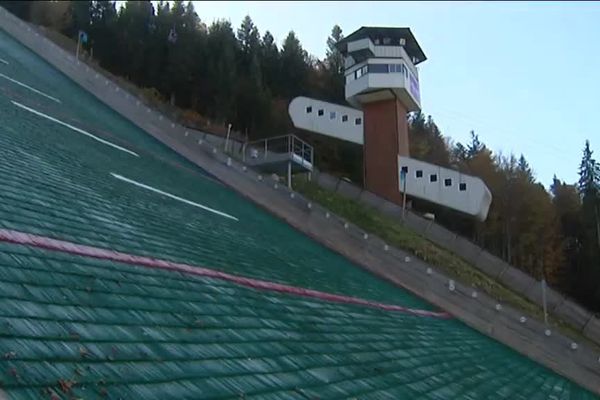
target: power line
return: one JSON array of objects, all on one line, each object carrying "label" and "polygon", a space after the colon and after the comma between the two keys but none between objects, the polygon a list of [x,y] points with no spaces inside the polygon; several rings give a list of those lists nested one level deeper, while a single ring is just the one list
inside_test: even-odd
[{"label": "power line", "polygon": [[[564,161],[572,161],[565,158],[564,149],[562,149],[546,142],[535,140],[526,135],[524,135],[515,131],[504,129],[501,131],[494,128],[491,128],[484,123],[476,121],[475,120],[461,115],[457,116],[452,115],[452,111],[448,112],[443,110],[436,110],[436,114],[441,115],[444,119],[448,119],[462,123],[466,123],[472,126],[474,130],[488,134],[492,134],[505,137],[508,136],[513,138],[517,137],[521,140],[524,140],[536,146],[545,148],[551,151]],[[449,132],[444,135],[450,136]]]}]

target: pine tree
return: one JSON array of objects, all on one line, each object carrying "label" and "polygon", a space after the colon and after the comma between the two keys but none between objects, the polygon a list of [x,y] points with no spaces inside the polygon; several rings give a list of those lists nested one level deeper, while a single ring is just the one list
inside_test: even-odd
[{"label": "pine tree", "polygon": [[467,147],[467,157],[472,158],[485,149],[485,145],[482,144],[479,139],[478,135],[473,131],[470,132],[471,140],[471,141]]},{"label": "pine tree", "polygon": [[326,62],[327,68],[335,74],[343,74],[344,70],[344,62],[343,57],[341,53],[336,46],[339,41],[343,39],[342,29],[336,24],[332,29],[331,35],[327,39]]},{"label": "pine tree", "polygon": [[599,190],[600,176],[597,163],[593,157],[593,153],[590,147],[589,141],[586,141],[580,166],[579,172],[580,178],[578,184],[579,192],[582,198],[582,216],[583,224],[582,247],[582,262],[581,291],[588,302],[598,304],[600,300],[600,198]]},{"label": "pine tree", "polygon": [[283,90],[283,94],[286,98],[290,99],[300,95],[306,94],[308,71],[309,67],[307,61],[307,53],[302,47],[299,40],[293,31],[290,31],[284,41],[281,53],[281,73]]},{"label": "pine tree", "polygon": [[452,164],[455,165],[460,168],[460,165],[464,163],[466,161],[467,157],[467,150],[463,144],[462,143],[458,143],[452,147],[451,156]]},{"label": "pine tree", "polygon": [[580,177],[578,185],[581,196],[596,196],[599,189],[600,177],[599,166],[593,157],[593,152],[590,148],[589,140],[586,140],[581,163],[579,169],[579,173]]},{"label": "pine tree", "polygon": [[197,79],[198,73],[197,47],[202,35],[199,29],[200,21],[190,1],[184,6],[182,1],[178,0],[173,3],[171,8],[170,29],[172,40],[167,35],[167,49],[165,75],[163,78],[165,82],[164,88],[169,96],[172,103],[186,108],[190,106],[194,83]]},{"label": "pine tree", "polygon": [[252,21],[252,19],[247,15],[242,22],[240,27],[237,32],[237,37],[240,45],[239,66],[238,66],[240,73],[246,75],[245,78],[249,79],[255,87],[254,90],[262,90],[262,72],[260,64],[260,36],[257,28]]},{"label": "pine tree", "polygon": [[10,12],[22,19],[28,21],[30,20],[30,15],[31,7],[33,3],[32,1],[20,0],[0,0],[0,6],[5,8]]},{"label": "pine tree", "polygon": [[326,56],[324,61],[322,70],[323,74],[320,78],[323,84],[323,88],[319,92],[320,97],[333,102],[342,103],[345,101],[344,85],[345,85],[344,70],[344,59],[341,53],[336,46],[339,41],[343,39],[342,29],[338,25],[334,25],[331,34],[327,39],[326,44]]},{"label": "pine tree", "polygon": [[526,180],[529,183],[534,183],[535,179],[533,172],[529,164],[525,158],[523,154],[521,154],[518,161],[517,165],[517,169],[521,178]]},{"label": "pine tree", "polygon": [[260,42],[260,37],[259,32],[257,28],[254,24],[250,16],[247,14],[242,22],[240,27],[237,31],[237,37],[239,41],[242,52],[247,55],[252,55],[257,53],[259,48]]},{"label": "pine tree", "polygon": [[94,58],[98,59],[103,67],[118,73],[122,73],[124,69],[124,62],[122,62],[118,49],[115,52],[115,44],[120,42],[119,32],[117,28],[117,13],[115,3],[111,1],[94,1],[92,4],[90,19],[90,33],[89,37],[91,46],[93,50]]},{"label": "pine tree", "polygon": [[[552,195],[552,202],[558,216],[560,223],[562,242],[565,258],[565,268],[568,272],[560,286],[567,291],[573,291],[575,285],[580,278],[581,270],[581,262],[582,238],[583,226],[581,216],[581,200],[576,185],[569,185],[554,176],[550,191]],[[578,295],[574,291],[573,295]]]},{"label": "pine tree", "polygon": [[264,121],[267,117],[266,110],[270,107],[270,102],[268,93],[263,86],[261,60],[261,49],[260,35],[258,29],[254,24],[250,16],[246,16],[237,32],[237,37],[239,44],[239,54],[238,67],[239,73],[235,105],[236,113],[235,124],[237,129],[243,132],[250,138],[255,138],[262,135],[257,132],[258,128],[264,125]]},{"label": "pine tree", "polygon": [[207,71],[208,77],[207,83],[210,87],[209,94],[214,100],[212,104],[210,115],[220,122],[226,122],[235,118],[235,109],[234,109],[237,80],[238,76],[236,57],[238,53],[238,43],[229,21],[219,20],[214,22],[209,28],[207,42],[207,51],[210,56],[206,61],[208,69]]},{"label": "pine tree", "polygon": [[92,4],[92,0],[83,0],[81,1],[74,1],[70,2],[70,8],[71,20],[67,27],[63,33],[70,37],[74,37],[78,34],[79,30],[82,30],[89,33],[90,21],[90,17]]},{"label": "pine tree", "polygon": [[264,83],[269,91],[272,95],[277,95],[281,94],[280,65],[280,53],[274,38],[270,32],[266,31],[260,43],[260,55],[261,73]]},{"label": "pine tree", "polygon": [[118,16],[117,25],[119,32],[122,32],[121,39],[116,47],[121,54],[121,58],[130,60],[122,65],[123,73],[138,85],[146,86],[147,82],[148,64],[146,59],[149,48],[152,44],[151,39],[150,27],[155,17],[154,13],[154,9],[150,1],[127,1]]}]

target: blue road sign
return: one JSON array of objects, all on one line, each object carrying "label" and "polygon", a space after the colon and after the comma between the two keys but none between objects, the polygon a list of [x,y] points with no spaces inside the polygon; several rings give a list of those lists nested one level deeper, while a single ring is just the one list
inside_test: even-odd
[{"label": "blue road sign", "polygon": [[81,43],[87,43],[88,37],[86,32],[80,30],[79,33],[79,39]]}]

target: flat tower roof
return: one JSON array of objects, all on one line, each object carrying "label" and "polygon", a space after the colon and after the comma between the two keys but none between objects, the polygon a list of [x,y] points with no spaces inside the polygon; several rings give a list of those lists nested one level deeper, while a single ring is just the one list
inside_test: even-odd
[{"label": "flat tower roof", "polygon": [[373,40],[377,38],[389,37],[397,43],[399,39],[405,39],[405,43],[404,47],[408,55],[416,59],[415,64],[425,61],[427,58],[411,31],[410,28],[404,27],[365,27],[363,26],[338,42],[336,46],[343,53],[347,52],[347,43],[353,41],[365,38],[367,37]]}]

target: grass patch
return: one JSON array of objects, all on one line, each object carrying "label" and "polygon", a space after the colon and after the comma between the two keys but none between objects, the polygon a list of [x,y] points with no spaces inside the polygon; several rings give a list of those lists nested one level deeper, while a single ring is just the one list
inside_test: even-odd
[{"label": "grass patch", "polygon": [[[387,243],[410,253],[434,266],[451,278],[486,293],[500,302],[509,305],[541,320],[543,319],[543,308],[488,276],[472,265],[453,253],[438,246],[422,236],[392,219],[375,209],[322,188],[315,183],[302,178],[296,178],[293,183],[295,190],[338,215],[368,232],[377,235]],[[598,349],[598,346],[583,336],[581,332],[566,322],[557,319],[549,315],[549,323],[567,336],[585,342]]]}]

